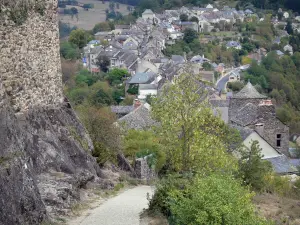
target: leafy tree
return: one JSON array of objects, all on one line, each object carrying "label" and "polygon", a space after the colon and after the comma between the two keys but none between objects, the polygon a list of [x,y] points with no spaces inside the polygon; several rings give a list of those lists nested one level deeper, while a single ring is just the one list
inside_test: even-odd
[{"label": "leafy tree", "polygon": [[190,28],[188,28],[184,30],[184,35],[183,39],[186,43],[190,43],[192,42],[199,37],[197,32],[194,30]]},{"label": "leafy tree", "polygon": [[229,82],[228,85],[228,89],[229,87],[232,91],[237,92],[241,90],[244,86],[244,84],[242,82],[238,81],[234,82]]},{"label": "leafy tree", "polygon": [[291,35],[295,32],[294,31],[292,26],[292,22],[290,19],[287,23],[286,28],[287,33]]},{"label": "leafy tree", "polygon": [[256,214],[254,205],[252,203],[252,195],[248,190],[241,186],[240,182],[229,176],[214,174],[213,175],[202,177],[196,177],[191,183],[186,185],[186,188],[182,190],[179,189],[171,191],[170,196],[170,209],[174,224],[178,224],[187,225],[191,224],[195,225],[218,224],[236,224],[259,225],[267,224],[267,222]]},{"label": "leafy tree", "polygon": [[188,15],[186,14],[181,14],[180,17],[180,21],[184,21],[182,22],[188,21]]},{"label": "leafy tree", "polygon": [[60,53],[63,58],[68,59],[78,59],[80,56],[79,50],[78,50],[77,46],[72,43],[64,41],[65,42],[61,42],[60,47]]},{"label": "leafy tree", "polygon": [[239,161],[239,171],[245,185],[249,185],[256,190],[260,191],[264,189],[267,184],[266,183],[265,177],[270,174],[271,174],[273,170],[272,165],[269,161],[263,160],[262,159],[263,155],[261,153],[262,149],[261,149],[257,140],[253,141],[252,140],[251,147],[249,148],[245,147],[241,153],[241,157]]},{"label": "leafy tree", "polygon": [[100,22],[102,23],[97,23],[92,30],[92,31],[94,34],[101,31],[110,31],[111,29],[111,27],[109,23],[107,22]]},{"label": "leafy tree", "polygon": [[80,48],[80,49],[84,47],[87,43],[93,39],[93,36],[89,33],[86,31],[82,29],[76,29],[71,32],[69,38],[69,42],[72,43]]},{"label": "leafy tree", "polygon": [[205,61],[202,65],[203,69],[207,71],[211,71],[213,69],[210,63],[206,62]]},{"label": "leafy tree", "polygon": [[128,89],[127,92],[129,94],[133,95],[137,95],[138,93],[138,85],[132,84],[131,84]]},{"label": "leafy tree", "polygon": [[94,149],[92,155],[97,158],[97,161],[101,167],[108,161],[112,162],[116,162],[117,158],[117,154],[120,154],[121,148],[120,132],[114,124],[116,119],[114,114],[109,111],[108,109],[104,108],[99,109],[91,106],[82,105],[82,106],[76,108],[81,120],[84,124],[89,133],[94,145]]},{"label": "leafy tree", "polygon": [[125,69],[114,68],[108,72],[107,80],[108,80],[111,85],[118,85],[122,83],[123,83],[124,78],[128,77],[129,75],[128,71]]},{"label": "leafy tree", "polygon": [[187,74],[183,74],[174,81],[174,85],[169,84],[163,90],[161,95],[153,101],[152,110],[154,118],[159,121],[161,126],[157,128],[158,135],[162,137],[162,144],[166,147],[167,163],[167,167],[172,171],[191,171],[198,170],[203,172],[214,170],[223,170],[223,172],[235,168],[235,159],[231,155],[227,153],[229,142],[228,136],[230,132],[224,122],[218,117],[214,116],[211,108],[208,103],[207,97],[207,93],[204,88],[199,88],[204,84]]},{"label": "leafy tree", "polygon": [[110,60],[107,56],[103,55],[102,55],[98,57],[96,61],[96,65],[100,68],[101,71],[106,72],[108,71],[110,64]]},{"label": "leafy tree", "polygon": [[196,22],[198,24],[199,23],[199,19],[197,17],[193,16],[190,20],[192,22]]}]

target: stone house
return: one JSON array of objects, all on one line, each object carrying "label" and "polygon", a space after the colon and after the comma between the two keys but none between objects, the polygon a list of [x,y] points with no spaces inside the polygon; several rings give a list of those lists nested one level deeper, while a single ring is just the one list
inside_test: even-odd
[{"label": "stone house", "polygon": [[275,107],[272,103],[272,101],[267,99],[267,97],[261,94],[254,88],[250,82],[240,91],[236,94],[230,99],[228,115],[229,115],[229,124],[242,127],[251,129],[255,131],[266,141],[275,149],[279,152],[288,156],[289,144],[289,127],[279,120],[276,116]]},{"label": "stone house", "polygon": [[147,19],[153,20],[155,17],[155,15],[151,9],[146,9],[142,14],[142,18],[146,20],[149,20]]}]

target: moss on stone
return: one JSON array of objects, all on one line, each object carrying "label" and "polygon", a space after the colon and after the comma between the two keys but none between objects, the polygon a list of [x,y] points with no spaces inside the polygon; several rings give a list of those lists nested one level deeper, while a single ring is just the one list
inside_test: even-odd
[{"label": "moss on stone", "polygon": [[21,25],[22,24],[27,20],[29,13],[33,11],[40,14],[42,17],[45,13],[46,8],[46,4],[45,0],[5,0],[0,3],[0,18],[1,18],[5,15],[17,25]]}]

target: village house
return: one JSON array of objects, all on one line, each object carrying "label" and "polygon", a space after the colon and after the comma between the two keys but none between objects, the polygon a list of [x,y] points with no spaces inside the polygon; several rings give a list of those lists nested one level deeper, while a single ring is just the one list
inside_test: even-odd
[{"label": "village house", "polygon": [[278,151],[283,154],[288,155],[289,143],[289,128],[276,117],[275,106],[273,105],[271,100],[267,100],[267,97],[261,94],[254,88],[250,82],[241,90],[241,91],[234,95],[230,101],[229,108],[229,119],[230,123],[236,125],[249,128],[254,130],[258,133],[274,148]]},{"label": "village house", "polygon": [[242,49],[242,47],[240,43],[236,41],[230,41],[226,44],[226,48],[228,48],[226,49],[233,48],[240,50]]},{"label": "village house", "polygon": [[142,14],[142,18],[145,20],[153,20],[155,17],[155,15],[151,9],[146,9]]},{"label": "village house", "polygon": [[284,51],[290,53],[288,54],[293,55],[293,47],[290,45],[288,44],[284,46],[283,49]]}]

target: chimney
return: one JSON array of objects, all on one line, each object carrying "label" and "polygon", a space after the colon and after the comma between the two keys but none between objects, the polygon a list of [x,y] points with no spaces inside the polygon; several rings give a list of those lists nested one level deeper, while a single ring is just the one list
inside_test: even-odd
[{"label": "chimney", "polygon": [[259,102],[258,109],[257,114],[258,112],[258,118],[261,119],[268,119],[276,117],[275,106],[273,105],[271,100],[263,100]]},{"label": "chimney", "polygon": [[140,106],[142,105],[142,104],[139,99],[135,99],[134,102],[134,109],[136,109]]},{"label": "chimney", "polygon": [[186,52],[183,52],[183,56],[186,63],[187,61]]}]

